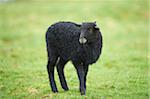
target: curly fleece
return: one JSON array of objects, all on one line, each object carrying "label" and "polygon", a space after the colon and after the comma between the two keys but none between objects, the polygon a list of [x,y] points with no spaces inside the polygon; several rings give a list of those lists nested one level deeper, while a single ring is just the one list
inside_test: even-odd
[{"label": "curly fleece", "polygon": [[[57,56],[65,60],[71,60],[75,62],[80,62],[88,65],[89,64],[95,63],[98,59],[101,53],[102,45],[102,39],[101,32],[99,32],[98,37],[95,42],[87,44],[80,44],[79,41],[80,32],[81,26],[82,25],[71,22],[59,22],[50,26],[47,31],[46,34],[47,49],[48,51],[55,50],[55,51],[57,54]],[[52,59],[54,57],[49,57],[52,55],[48,55],[48,57]]]}]

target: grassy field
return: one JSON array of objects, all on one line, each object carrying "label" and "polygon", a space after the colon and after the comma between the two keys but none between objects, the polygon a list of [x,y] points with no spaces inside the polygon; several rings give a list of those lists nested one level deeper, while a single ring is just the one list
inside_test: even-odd
[{"label": "grassy field", "polygon": [[[77,0],[71,1],[55,0],[51,1],[45,0],[14,0],[10,2],[0,3],[0,99],[23,99],[21,98],[30,99],[38,98],[61,99],[74,99],[78,98],[85,99],[149,99],[148,93],[150,93],[148,82],[148,57],[147,59],[148,51],[148,21],[149,17],[148,12],[148,0],[111,0],[95,1],[85,0],[81,1]],[[70,61],[65,68],[65,73],[66,77],[70,90],[66,92],[63,91],[60,85],[58,77],[55,71],[56,78],[55,79],[60,93],[56,94],[52,93],[50,89],[49,84],[46,68],[47,59],[45,41],[45,33],[48,27],[53,23],[58,21],[71,21],[79,23],[86,21],[96,21],[102,32],[103,36],[103,51],[101,57],[96,64],[91,65],[88,73],[87,86],[87,96],[81,96],[78,89],[79,85],[77,75],[75,70]]]}]

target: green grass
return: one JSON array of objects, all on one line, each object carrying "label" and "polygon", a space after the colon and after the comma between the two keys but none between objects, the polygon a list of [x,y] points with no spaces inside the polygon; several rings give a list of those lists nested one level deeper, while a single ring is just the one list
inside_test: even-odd
[{"label": "green grass", "polygon": [[[76,0],[67,2],[62,0],[60,1],[52,0],[54,1],[42,0],[18,0],[10,2],[4,3],[0,3],[0,99],[23,99],[21,98],[30,99],[36,98],[65,99],[75,98],[88,99],[148,99],[149,88],[148,83],[149,78],[148,73],[148,57],[147,59],[148,51],[148,17],[149,19],[148,10],[148,0],[128,0],[88,1],[84,0],[82,1]],[[53,23],[58,21],[71,21],[75,22],[80,23],[84,21],[96,21],[102,32],[103,36],[103,51],[101,57],[96,64],[91,65],[88,73],[87,86],[87,92],[86,96],[81,96],[78,89],[79,85],[77,75],[75,70],[70,61],[65,68],[65,73],[66,77],[70,90],[66,92],[63,91],[60,85],[58,77],[55,71],[56,78],[55,79],[59,90],[59,94],[55,94],[50,90],[49,83],[46,68],[47,59],[45,41],[45,33],[48,27]]]}]

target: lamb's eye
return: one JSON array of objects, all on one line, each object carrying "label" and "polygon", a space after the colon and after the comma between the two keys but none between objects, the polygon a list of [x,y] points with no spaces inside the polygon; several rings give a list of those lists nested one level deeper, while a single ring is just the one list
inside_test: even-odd
[{"label": "lamb's eye", "polygon": [[94,30],[91,28],[87,29],[91,32]]}]

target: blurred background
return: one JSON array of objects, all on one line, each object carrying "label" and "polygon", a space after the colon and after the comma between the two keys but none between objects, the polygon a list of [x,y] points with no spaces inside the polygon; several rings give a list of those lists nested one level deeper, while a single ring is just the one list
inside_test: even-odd
[{"label": "blurred background", "polygon": [[[148,53],[148,25],[149,17],[148,0],[0,0],[0,99],[15,98],[47,98],[54,99],[74,98],[103,99],[148,99],[149,88],[148,83],[148,61],[147,57]],[[55,72],[55,79],[58,87],[59,93],[57,94],[52,93],[50,89],[46,67],[47,60],[47,56],[45,42],[45,33],[48,27],[52,24],[59,21],[69,21],[78,23],[87,22],[92,22],[96,21],[98,26],[99,26],[103,36],[103,49],[102,54],[100,58],[96,64],[91,65],[88,73],[87,84],[87,96],[80,96],[79,89],[79,84],[76,72],[70,61],[65,68],[65,73],[68,84],[70,89],[68,92],[64,92],[61,87],[58,79],[57,72]]]}]

